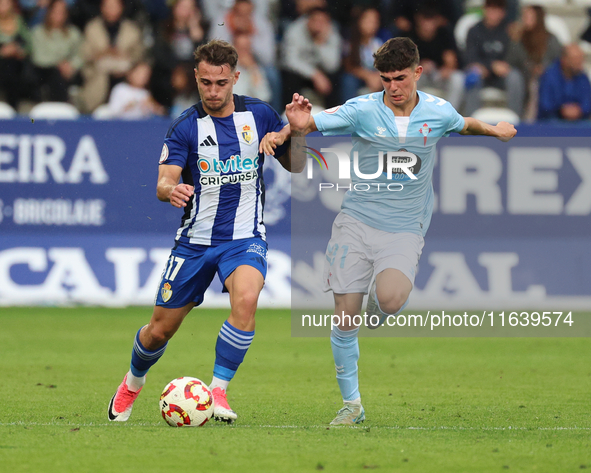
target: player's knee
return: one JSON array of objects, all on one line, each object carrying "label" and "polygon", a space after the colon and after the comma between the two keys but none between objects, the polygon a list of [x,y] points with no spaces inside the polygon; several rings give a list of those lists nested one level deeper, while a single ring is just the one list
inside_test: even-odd
[{"label": "player's knee", "polygon": [[233,300],[233,308],[236,313],[240,314],[244,317],[249,317],[254,316],[257,307],[259,292],[251,290],[243,290],[234,295]]},{"label": "player's knee", "polygon": [[378,294],[378,300],[380,308],[384,313],[389,314],[394,314],[398,312],[406,302],[408,295],[404,293],[400,292],[394,292],[384,295]]},{"label": "player's knee", "polygon": [[146,345],[145,343],[145,348],[149,350],[155,350],[164,345],[174,334],[174,330],[167,330],[166,327],[158,326],[152,328],[147,335],[148,335],[148,339]]}]

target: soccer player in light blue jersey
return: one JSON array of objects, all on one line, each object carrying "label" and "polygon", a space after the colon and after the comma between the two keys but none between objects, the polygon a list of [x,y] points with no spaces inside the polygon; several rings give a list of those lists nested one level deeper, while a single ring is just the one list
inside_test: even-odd
[{"label": "soccer player in light blue jersey", "polygon": [[[514,126],[504,121],[492,126],[470,117],[462,117],[447,101],[416,90],[422,70],[416,45],[409,38],[394,38],[387,41],[374,55],[374,66],[379,72],[385,90],[348,100],[344,105],[311,116],[307,101],[296,93],[287,113],[292,137],[304,136],[312,131],[320,131],[324,135],[352,135],[354,145],[351,156],[358,152],[358,170],[367,176],[363,179],[351,171],[353,188],[345,194],[339,215],[335,219],[327,250],[324,277],[325,290],[334,292],[335,314],[360,315],[364,295],[369,292],[367,312],[371,328],[378,328],[388,315],[396,315],[405,307],[414,283],[416,270],[423,246],[423,238],[429,226],[433,207],[432,175],[437,140],[454,132],[466,135],[488,135],[508,142],[516,133]],[[358,330],[348,318],[331,332],[331,342],[338,382],[344,403],[331,425],[361,423],[365,417],[359,390],[357,362],[359,358]],[[263,139],[263,147],[269,151],[283,143],[284,136],[273,133]],[[389,166],[380,151],[404,151]],[[355,184],[365,184],[362,191],[355,191]],[[350,159],[353,172],[354,159]],[[369,287],[374,275],[374,283]]]},{"label": "soccer player in light blue jersey", "polygon": [[[232,424],[238,416],[228,405],[226,390],[243,359],[254,337],[256,307],[267,269],[267,247],[263,217],[264,198],[262,137],[273,131],[282,142],[289,136],[289,128],[269,105],[257,99],[233,94],[233,87],[240,75],[236,68],[238,56],[234,47],[225,41],[213,40],[195,51],[195,75],[201,101],[181,114],[171,125],[165,138],[160,161],[157,191],[157,198],[185,211],[158,289],[153,314],[149,323],[137,332],[132,351],[130,368],[109,404],[108,417],[111,421],[128,421],[134,403],[145,382],[146,374],[164,353],[169,339],[173,336],[190,310],[203,302],[204,294],[216,273],[230,297],[231,312],[218,333],[213,379],[210,385],[214,399],[214,418]],[[275,151],[276,157],[287,170],[291,170],[290,150],[284,146]],[[306,101],[300,101],[299,106],[304,110],[312,106]],[[294,171],[300,172],[303,168],[302,160],[298,168],[294,163]]]}]

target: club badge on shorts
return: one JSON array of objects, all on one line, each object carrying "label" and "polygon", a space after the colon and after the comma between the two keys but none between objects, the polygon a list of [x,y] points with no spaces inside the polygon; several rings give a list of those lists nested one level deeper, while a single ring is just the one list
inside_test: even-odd
[{"label": "club badge on shorts", "polygon": [[161,290],[161,292],[162,298],[165,303],[169,301],[172,295],[173,291],[172,291],[170,283],[166,282],[163,286]]}]

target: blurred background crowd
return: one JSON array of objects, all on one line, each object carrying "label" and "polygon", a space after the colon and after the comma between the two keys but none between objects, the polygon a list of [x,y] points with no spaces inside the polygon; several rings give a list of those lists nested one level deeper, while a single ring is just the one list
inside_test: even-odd
[{"label": "blurred background crowd", "polygon": [[591,89],[588,73],[591,62],[591,28],[588,24],[589,0],[156,0],[0,0],[0,101],[24,116],[37,104],[48,102],[70,103],[81,113],[101,117],[145,118],[156,114],[174,117],[199,100],[194,80],[193,50],[213,37],[230,41],[238,49],[240,77],[234,93],[253,96],[269,102],[281,114],[294,91],[308,95],[316,106],[325,108],[338,105],[355,96],[383,89],[378,74],[373,68],[372,54],[391,36],[409,36],[418,46],[424,71],[418,88],[448,100],[464,115],[478,116],[485,110],[495,110],[499,118],[519,123],[539,120],[572,121],[588,120],[591,113]]}]

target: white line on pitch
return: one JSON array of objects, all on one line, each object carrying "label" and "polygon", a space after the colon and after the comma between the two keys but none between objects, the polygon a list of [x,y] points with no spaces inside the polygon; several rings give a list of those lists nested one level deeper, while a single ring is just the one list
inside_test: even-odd
[{"label": "white line on pitch", "polygon": [[[357,425],[355,426],[332,426],[332,427],[362,429],[369,428],[377,430],[412,430],[435,431],[440,430],[463,431],[503,431],[508,430],[531,431],[590,431],[591,427],[580,427],[576,426],[568,427],[516,427],[512,426],[474,427],[452,426],[418,427],[420,426],[397,426]],[[6,422],[0,423],[0,427],[11,426],[53,426],[76,427],[102,427],[116,424],[112,423],[74,423],[68,422],[60,423],[56,423],[20,422]],[[238,424],[227,428],[236,429],[236,428],[283,429],[323,429],[332,428],[328,425],[311,425],[307,426],[299,425],[246,425]],[[124,425],[131,427],[154,427],[165,426],[161,422],[155,423],[142,423],[130,422]]]}]

